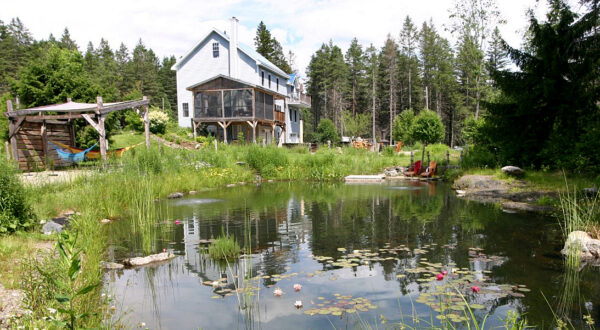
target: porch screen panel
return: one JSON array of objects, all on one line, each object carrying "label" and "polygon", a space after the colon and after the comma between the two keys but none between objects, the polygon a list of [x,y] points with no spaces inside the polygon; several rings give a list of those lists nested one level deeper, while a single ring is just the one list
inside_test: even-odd
[{"label": "porch screen panel", "polygon": [[225,91],[223,92],[224,96],[224,101],[225,117],[234,117],[236,116],[233,110],[232,105],[233,96],[232,94],[236,91]]},{"label": "porch screen panel", "polygon": [[242,116],[247,117],[251,117],[252,115],[252,90],[245,90],[241,91],[242,96],[242,100],[241,102],[243,105],[243,112]]},{"label": "porch screen panel", "polygon": [[252,117],[252,95],[250,90],[235,90],[231,92],[232,94],[232,104],[231,104],[233,111],[233,115],[237,117]]},{"label": "porch screen panel", "polygon": [[202,108],[202,94],[200,93],[196,93],[194,97],[194,113],[193,117],[196,118],[198,118],[203,117]]},{"label": "porch screen panel", "polygon": [[273,100],[273,96],[271,95],[265,94],[265,110],[264,108],[265,117],[263,118],[273,120],[274,113]]},{"label": "porch screen panel", "polygon": [[217,91],[215,92],[202,92],[203,113],[206,113],[205,117],[222,117],[221,93]]},{"label": "porch screen panel", "polygon": [[256,118],[260,119],[264,119],[265,117],[265,113],[264,98],[265,94],[261,92],[257,91],[256,90],[255,94]]}]

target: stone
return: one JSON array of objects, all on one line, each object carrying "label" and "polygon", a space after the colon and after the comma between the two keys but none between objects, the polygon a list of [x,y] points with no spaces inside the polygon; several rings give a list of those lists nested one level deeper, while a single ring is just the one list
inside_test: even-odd
[{"label": "stone", "polygon": [[106,219],[102,219],[99,221],[103,224],[107,224],[111,222],[111,220],[109,219],[104,218]]},{"label": "stone", "polygon": [[189,195],[193,195],[197,194],[197,191],[191,190],[193,191],[189,191],[188,193]]},{"label": "stone", "polygon": [[180,192],[177,192],[173,193],[167,196],[168,199],[175,199],[184,197],[184,194]]},{"label": "stone", "polygon": [[461,197],[465,195],[466,193],[466,191],[464,190],[456,190],[457,196]]},{"label": "stone", "polygon": [[58,233],[62,232],[63,228],[63,226],[53,221],[49,221],[44,224],[42,228],[42,232],[46,235],[49,235],[54,233]]},{"label": "stone", "polygon": [[568,255],[570,251],[579,251],[581,259],[596,259],[600,258],[600,240],[591,238],[590,235],[585,232],[581,231],[574,231],[569,234],[565,243],[564,248],[560,251],[564,255]]},{"label": "stone", "polygon": [[389,168],[384,171],[384,175],[387,177],[394,177],[398,176],[398,173],[395,168]]},{"label": "stone", "polygon": [[117,263],[113,262],[104,262],[103,265],[104,269],[120,269],[124,268],[124,265],[122,264]]},{"label": "stone", "polygon": [[235,184],[227,184],[226,187],[229,188],[234,187],[237,185]]},{"label": "stone", "polygon": [[125,259],[123,262],[124,265],[131,266],[141,266],[157,262],[164,261],[171,259],[175,257],[176,256],[168,252],[162,252],[164,253],[160,253],[151,255],[144,257],[138,257]]},{"label": "stone", "polygon": [[525,171],[522,169],[518,167],[514,166],[506,166],[501,168],[502,172],[508,175],[517,176],[521,176],[525,174]]},{"label": "stone", "polygon": [[537,212],[548,212],[553,210],[552,206],[544,205],[528,204],[530,203],[520,202],[509,201],[502,203],[503,210],[514,211]]},{"label": "stone", "polygon": [[598,188],[596,187],[591,187],[589,188],[584,188],[583,191],[584,194],[590,196],[594,196],[598,194]]},{"label": "stone", "polygon": [[237,161],[235,164],[240,166],[244,166],[247,165],[246,162],[241,161]]},{"label": "stone", "polygon": [[194,148],[196,149],[200,149],[202,146],[202,144],[198,143],[200,144],[196,144]]}]

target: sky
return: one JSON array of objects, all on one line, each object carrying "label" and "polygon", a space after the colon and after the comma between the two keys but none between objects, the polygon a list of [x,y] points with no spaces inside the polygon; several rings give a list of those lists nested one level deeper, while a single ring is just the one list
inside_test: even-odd
[{"label": "sky", "polygon": [[[387,35],[398,38],[405,17],[409,15],[418,27],[426,20],[432,19],[441,35],[453,40],[446,28],[450,22],[448,16],[454,0],[277,0],[168,0],[127,0],[79,1],[61,0],[51,1],[9,0],[1,5],[0,19],[6,23],[18,16],[36,39],[47,39],[51,32],[58,39],[66,26],[81,51],[85,51],[90,40],[96,47],[102,37],[108,40],[112,48],[116,50],[122,41],[131,51],[140,39],[160,57],[174,55],[178,58],[184,55],[214,27],[226,31],[230,30],[230,18],[235,15],[239,20],[239,41],[252,45],[257,25],[263,21],[282,45],[285,52],[292,50],[296,56],[295,67],[303,73],[312,55],[322,44],[331,40],[345,51],[354,36],[366,47],[372,43],[378,48],[382,47]],[[527,23],[526,9],[532,8],[541,18],[546,10],[544,0],[497,0],[501,14],[507,23],[499,27],[503,37],[511,46],[520,46]]]}]

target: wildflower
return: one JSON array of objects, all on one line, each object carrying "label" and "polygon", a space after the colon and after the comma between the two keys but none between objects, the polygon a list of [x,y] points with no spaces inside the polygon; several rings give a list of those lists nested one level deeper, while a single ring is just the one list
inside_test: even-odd
[{"label": "wildflower", "polygon": [[474,286],[471,288],[474,293],[479,293],[480,288],[478,286]]},{"label": "wildflower", "polygon": [[296,292],[299,292],[301,290],[302,286],[303,285],[298,284],[294,284],[293,287]]},{"label": "wildflower", "polygon": [[449,273],[445,270],[444,269],[441,273],[445,276]]},{"label": "wildflower", "polygon": [[444,275],[440,273],[436,275],[436,277],[438,281],[442,281],[444,279]]},{"label": "wildflower", "polygon": [[57,313],[56,312],[57,310],[53,308],[47,308],[50,313],[51,314]]},{"label": "wildflower", "polygon": [[101,298],[105,298],[106,296],[105,292],[104,294],[103,292],[101,295]]},{"label": "wildflower", "polygon": [[280,288],[276,288],[273,293],[275,293],[273,294],[277,297],[280,297],[283,293],[283,292]]},{"label": "wildflower", "polygon": [[177,225],[181,224],[181,221],[179,220],[175,220],[174,224],[175,222],[175,225]]},{"label": "wildflower", "polygon": [[138,325],[139,328],[144,328],[146,326],[145,322],[140,322]]},{"label": "wildflower", "polygon": [[302,308],[303,306],[302,301],[298,300],[299,301],[295,301],[294,306],[298,309]]}]

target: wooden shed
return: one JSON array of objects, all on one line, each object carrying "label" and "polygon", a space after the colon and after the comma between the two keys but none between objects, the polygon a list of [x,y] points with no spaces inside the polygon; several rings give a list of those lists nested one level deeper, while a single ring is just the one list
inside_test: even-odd
[{"label": "wooden shed", "polygon": [[104,104],[99,96],[96,103],[82,103],[74,102],[69,99],[64,103],[19,110],[13,110],[11,101],[7,102],[8,110],[5,114],[9,121],[10,154],[19,164],[19,169],[28,171],[40,169],[66,166],[71,164],[62,160],[55,149],[49,145],[50,140],[56,142],[71,146],[75,146],[74,119],[85,119],[99,134],[99,145],[102,158],[106,160],[107,147],[104,123],[106,117],[110,112],[129,109],[139,109],[145,124],[146,146],[149,147],[150,143],[148,112],[149,99],[145,98],[138,100],[110,103]]}]

